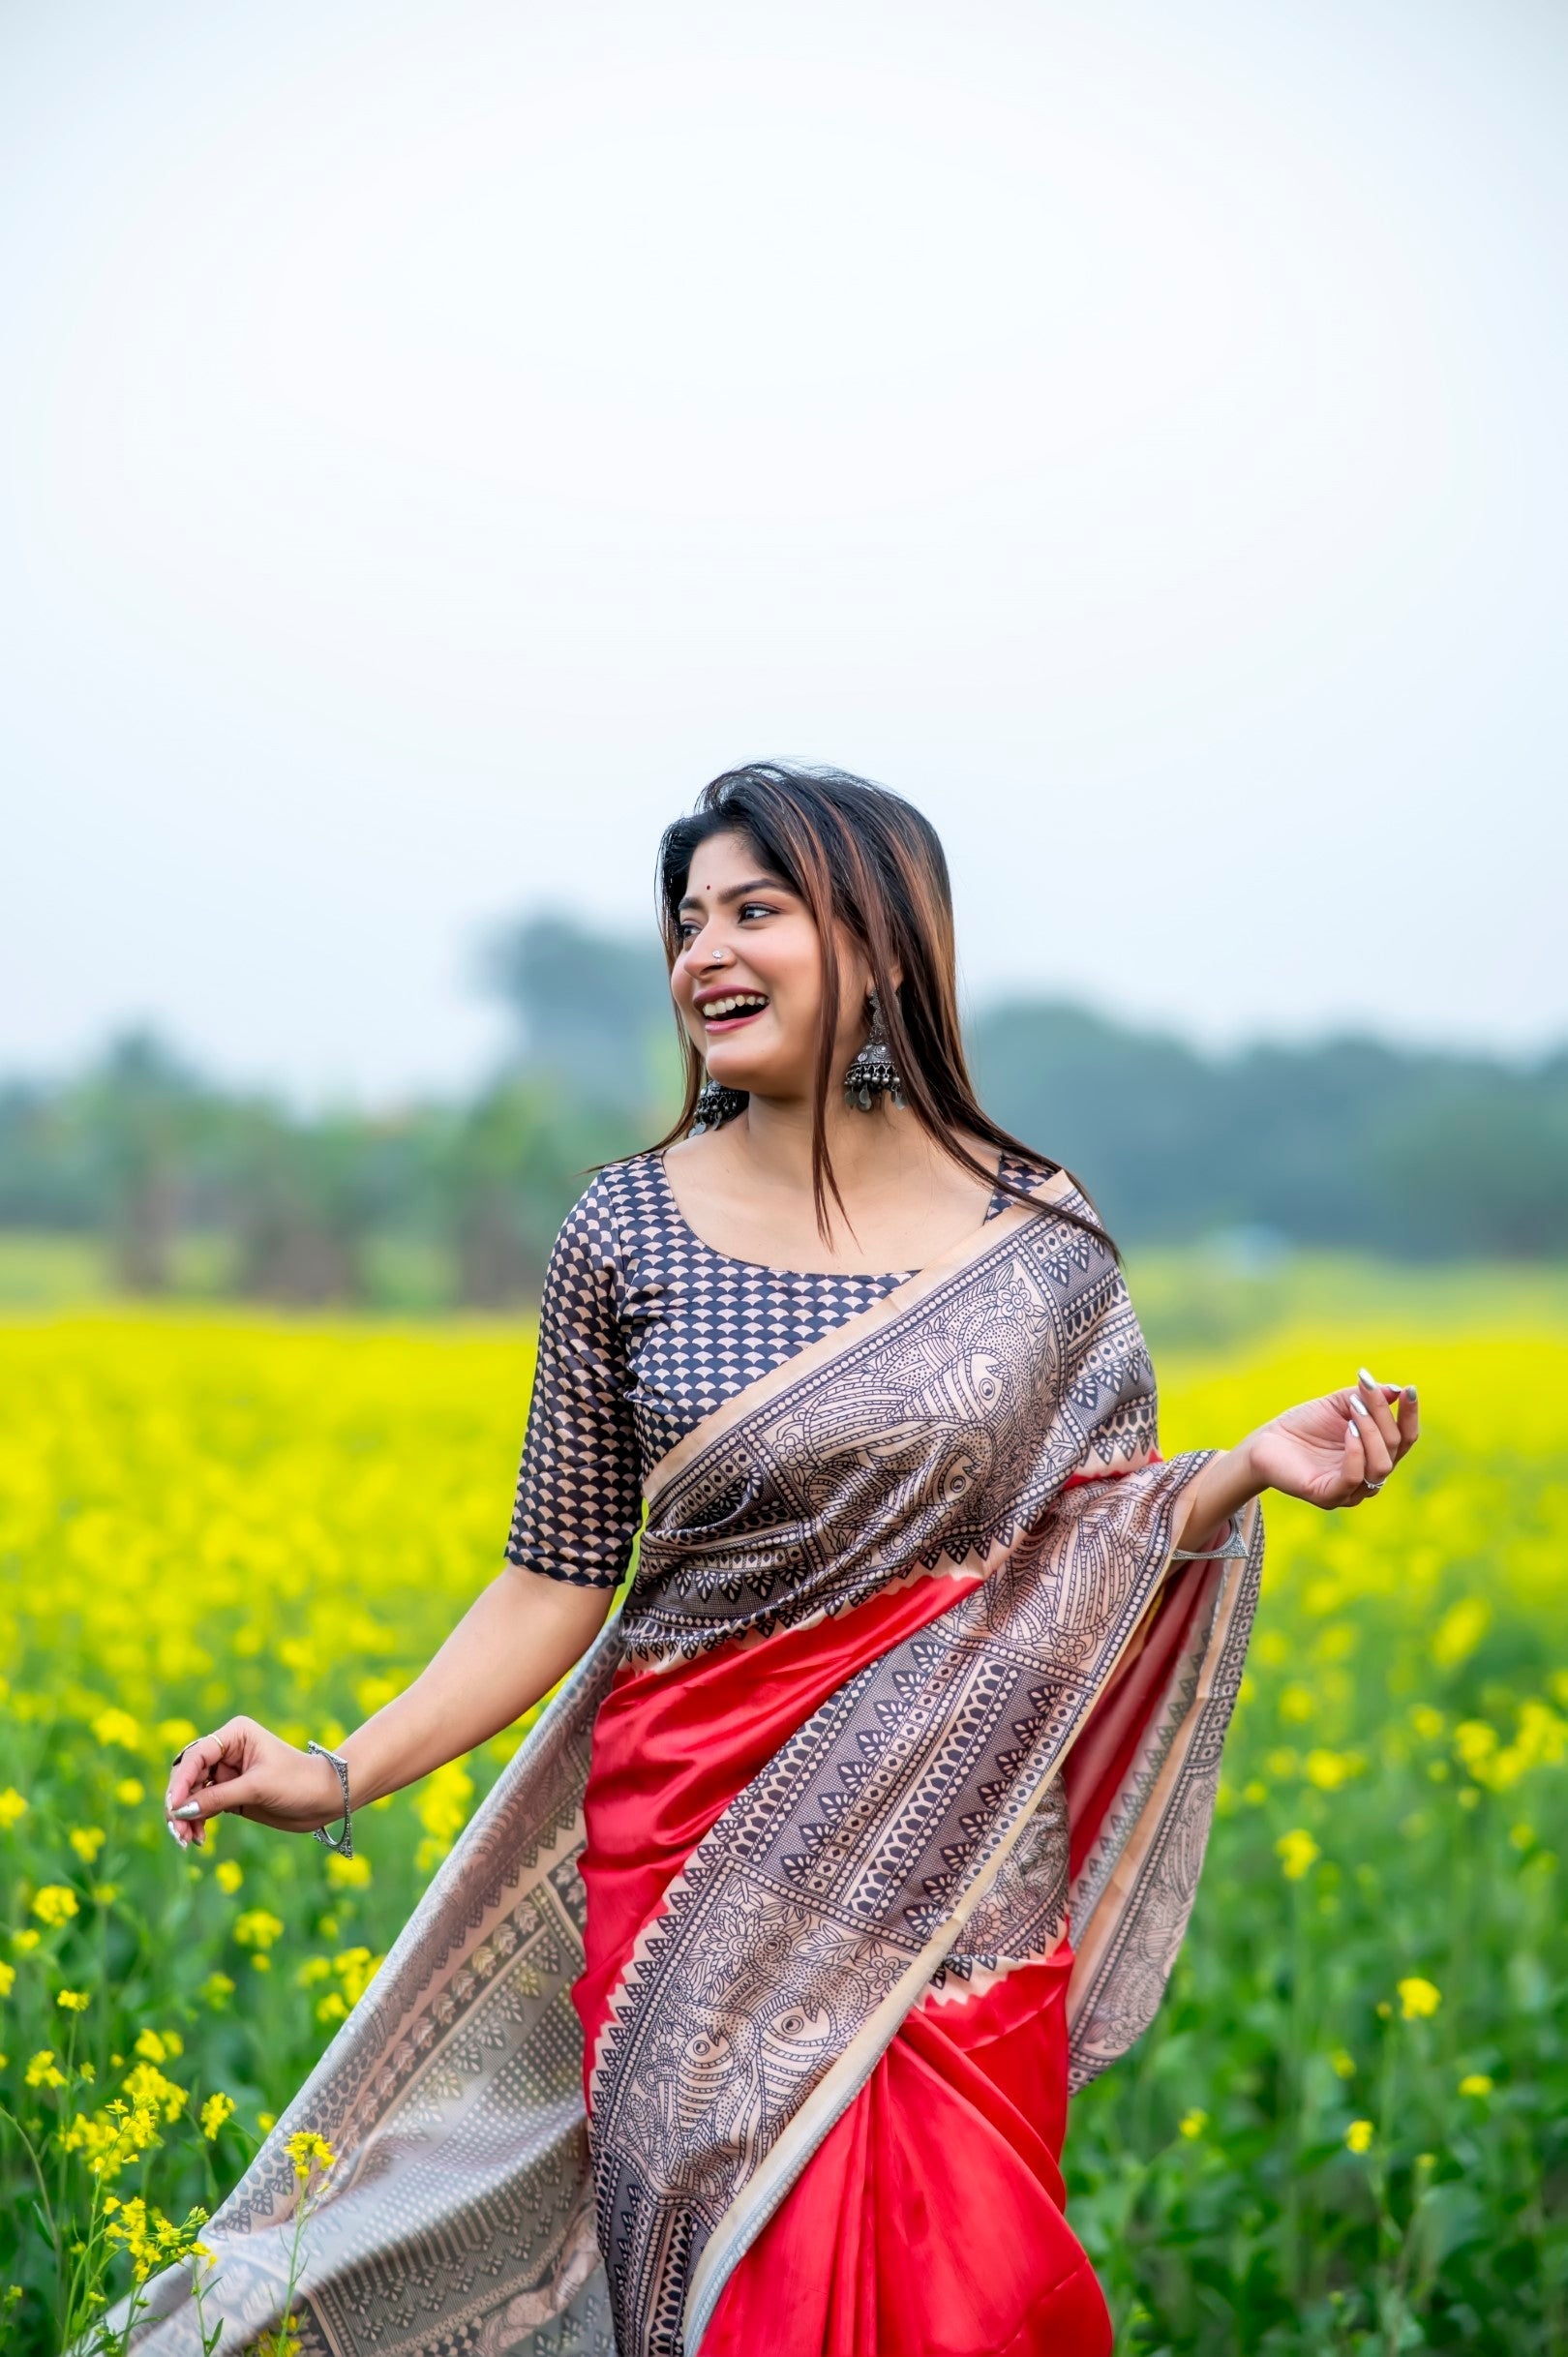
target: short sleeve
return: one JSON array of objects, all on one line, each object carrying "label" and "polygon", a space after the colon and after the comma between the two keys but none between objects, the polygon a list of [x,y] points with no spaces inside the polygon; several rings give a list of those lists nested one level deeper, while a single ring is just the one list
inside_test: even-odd
[{"label": "short sleeve", "polygon": [[580,1585],[615,1586],[624,1574],[641,1515],[640,1462],[627,1394],[629,1381],[618,1306],[618,1237],[612,1207],[602,1178],[588,1190],[560,1230],[550,1257],[541,1306],[536,1372],[506,1556],[518,1567]]}]

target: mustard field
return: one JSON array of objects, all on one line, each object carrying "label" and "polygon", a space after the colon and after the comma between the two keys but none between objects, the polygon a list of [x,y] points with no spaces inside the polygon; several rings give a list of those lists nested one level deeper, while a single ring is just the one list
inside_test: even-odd
[{"label": "mustard field", "polygon": [[[1341,1300],[1293,1302],[1289,1327],[1161,1365],[1163,1446],[1221,1442],[1368,1362],[1381,1377],[1420,1382],[1425,1442],[1376,1505],[1334,1519],[1271,1502],[1266,1592],[1193,1926],[1163,2013],[1138,2050],[1076,2102],[1067,2152],[1073,2219],[1112,2296],[1123,2352],[1568,2350],[1568,1328],[1556,1298],[1428,1321],[1405,1286],[1351,1326]],[[180,1854],[158,1807],[171,1752],[235,1708],[329,1743],[410,1677],[498,1562],[528,1392],[530,1345],[522,1328],[301,1324],[106,1310],[0,1324],[0,2345],[51,2352],[136,2279],[184,2250],[348,2008],[517,1734],[356,1820],[357,1857],[227,1822],[203,1853]]]}]

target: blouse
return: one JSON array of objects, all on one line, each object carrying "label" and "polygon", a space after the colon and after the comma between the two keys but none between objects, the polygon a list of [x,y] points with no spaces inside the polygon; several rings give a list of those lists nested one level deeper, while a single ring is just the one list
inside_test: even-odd
[{"label": "blouse", "polygon": [[[549,1262],[541,1306],[536,1371],[506,1554],[513,1565],[575,1584],[615,1586],[624,1575],[641,1517],[643,1484],[650,1467],[717,1406],[908,1280],[914,1271],[862,1275],[781,1270],[725,1255],[697,1237],[678,1209],[659,1152],[648,1152],[603,1169],[591,1182],[561,1227]],[[1028,1186],[1042,1174],[1007,1160],[1001,1170],[1012,1184]],[[984,1216],[992,1218],[1012,1199],[998,1187]]]}]

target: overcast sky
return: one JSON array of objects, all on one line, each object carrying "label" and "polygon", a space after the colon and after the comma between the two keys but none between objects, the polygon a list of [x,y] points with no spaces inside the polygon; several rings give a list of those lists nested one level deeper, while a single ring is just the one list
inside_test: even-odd
[{"label": "overcast sky", "polygon": [[1564,930],[1568,344],[1568,13],[1554,0],[1102,0],[1081,4],[474,0],[6,0],[0,32],[0,1070],[57,1068],[142,1018],[225,1073],[366,1097],[467,1080],[494,1054],[498,1027],[471,982],[482,928],[530,907],[647,923],[655,832],[716,769],[768,752],[834,761],[896,785],[943,828],[955,869],[967,987],[1050,990],[1215,1042],[1345,1024],[1517,1048],[1568,1035]]}]

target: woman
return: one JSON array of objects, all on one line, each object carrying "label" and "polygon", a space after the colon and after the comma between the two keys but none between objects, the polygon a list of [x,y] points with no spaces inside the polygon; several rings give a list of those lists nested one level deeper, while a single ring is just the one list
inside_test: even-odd
[{"label": "woman", "polygon": [[[373,1986],[209,2230],[222,2268],[215,2304],[248,2337],[279,2314],[294,2186],[283,2140],[311,2126],[339,2151],[329,2196],[310,2223],[302,2315],[307,2348],[863,2357],[1087,2357],[1111,2345],[1105,2303],[1064,2216],[1059,2160],[1069,2093],[1127,2048],[1153,2016],[1191,1907],[1257,1586],[1264,1488],[1337,1508],[1378,1491],[1416,1437],[1415,1393],[1372,1380],[1282,1413],[1227,1452],[1159,1458],[1152,1371],[1108,1239],[1068,1173],[990,1122],[970,1088],[959,1041],[947,867],[929,825],[894,796],[843,774],[757,766],[717,779],[661,847],[661,909],[690,1083],[682,1120],[662,1146],[598,1174],[561,1231],[551,1264],[508,1564],[415,1682],[328,1755],[298,1751],[244,1717],[186,1747],[166,1796],[177,1839],[225,1809],[295,1831],[321,1828],[487,1739],[579,1665],[446,1863]],[[190,2304],[175,2281],[161,2286],[152,2337],[196,2347]],[[647,1526],[622,1613],[606,1619],[647,1500]]]}]

